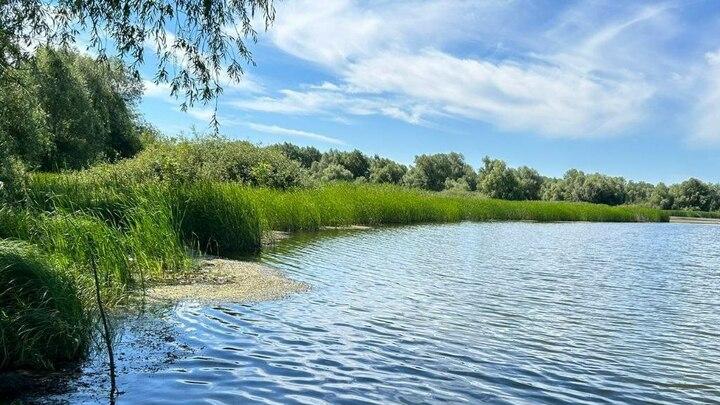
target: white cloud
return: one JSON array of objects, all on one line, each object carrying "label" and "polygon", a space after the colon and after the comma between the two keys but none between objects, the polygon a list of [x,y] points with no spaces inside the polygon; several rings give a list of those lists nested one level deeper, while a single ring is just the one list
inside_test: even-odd
[{"label": "white cloud", "polygon": [[339,139],[320,134],[313,132],[304,131],[300,130],[281,127],[274,125],[268,125],[256,123],[248,123],[247,126],[251,129],[260,132],[271,134],[305,138],[338,145],[345,145],[345,142]]},{"label": "white cloud", "polygon": [[238,99],[227,103],[239,109],[293,115],[307,115],[318,114],[330,116],[340,122],[347,121],[337,115],[344,114],[357,116],[382,115],[402,120],[414,124],[422,123],[422,115],[433,115],[427,106],[388,97],[369,94],[357,94],[347,88],[342,88],[336,85],[324,82],[321,86],[312,86],[308,91],[281,90],[278,97],[263,96],[250,99]]},{"label": "white cloud", "polygon": [[371,92],[388,92],[404,94],[429,106],[447,113],[492,122],[501,127],[513,130],[535,130],[549,135],[578,136],[602,135],[620,130],[641,117],[643,103],[652,95],[652,88],[641,83],[602,79],[586,75],[565,66],[550,66],[537,64],[495,63],[474,59],[462,59],[437,51],[427,51],[417,54],[405,54],[389,53],[352,65],[344,78],[353,86]]},{"label": "white cloud", "polygon": [[702,84],[702,88],[698,90],[699,95],[694,113],[694,131],[689,141],[693,144],[702,146],[711,145],[720,145],[720,49],[714,52],[709,52],[705,54],[707,64],[704,71],[705,79]]},{"label": "white cloud", "polygon": [[209,124],[215,112],[214,109],[208,108],[188,108],[186,111],[188,115],[197,120],[205,122]]},{"label": "white cloud", "polygon": [[[337,76],[337,80],[295,89],[283,89],[276,95],[235,101],[233,105],[242,109],[288,114],[316,114],[383,115],[415,124],[423,124],[434,117],[449,116],[485,121],[504,129],[530,131],[557,137],[581,137],[611,135],[623,132],[646,117],[647,104],[658,91],[658,84],[649,78],[650,66],[659,64],[639,57],[635,32],[639,30],[661,31],[670,6],[664,4],[642,7],[626,6],[620,18],[600,18],[594,8],[583,5],[571,9],[551,25],[532,20],[521,2],[493,1],[484,2],[458,1],[451,4],[441,1],[375,2],[365,3],[349,0],[319,2],[302,0],[281,3],[270,37],[276,46],[289,54],[321,65]],[[494,49],[498,52],[462,55],[447,49]],[[479,46],[466,48],[454,46],[469,41]],[[517,29],[523,22],[532,29]],[[651,47],[641,43],[646,54]]]},{"label": "white cloud", "polygon": [[164,99],[169,101],[172,100],[170,93],[171,89],[170,84],[166,83],[156,83],[150,80],[143,80],[144,92],[145,97],[159,98]]}]

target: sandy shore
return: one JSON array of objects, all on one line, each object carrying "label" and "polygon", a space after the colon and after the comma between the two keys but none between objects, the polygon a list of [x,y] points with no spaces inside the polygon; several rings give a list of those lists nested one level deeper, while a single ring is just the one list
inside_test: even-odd
[{"label": "sandy shore", "polygon": [[720,225],[720,219],[712,218],[683,217],[671,216],[668,222],[677,223],[682,223],[705,224],[711,224]]},{"label": "sandy shore", "polygon": [[306,283],[299,282],[288,278],[278,270],[256,262],[250,262],[214,258],[203,260],[199,270],[188,277],[170,285],[160,285],[149,288],[146,293],[146,297],[152,300],[168,300],[172,301],[185,300],[219,302],[252,302],[279,299],[294,293],[306,291],[310,288]]}]

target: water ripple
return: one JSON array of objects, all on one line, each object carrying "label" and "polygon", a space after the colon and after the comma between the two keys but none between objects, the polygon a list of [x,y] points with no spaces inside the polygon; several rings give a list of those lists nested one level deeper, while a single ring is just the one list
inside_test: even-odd
[{"label": "water ripple", "polygon": [[[128,354],[119,382],[124,392],[119,403],[149,403],[384,404],[388,403],[629,404],[720,403],[720,248],[720,227],[679,224],[592,224],[466,223],[451,225],[403,227],[295,238],[262,256],[262,260],[313,286],[312,291],[282,301],[243,305],[205,306],[184,302],[155,319],[175,336],[164,347],[151,350],[137,342],[149,333],[135,331],[134,321],[126,321],[127,336],[120,345]],[[94,403],[102,397],[98,390],[103,383],[81,384],[97,378],[102,362],[95,357],[70,394],[44,400],[63,400],[73,403]],[[166,350],[180,351],[166,359]]]}]

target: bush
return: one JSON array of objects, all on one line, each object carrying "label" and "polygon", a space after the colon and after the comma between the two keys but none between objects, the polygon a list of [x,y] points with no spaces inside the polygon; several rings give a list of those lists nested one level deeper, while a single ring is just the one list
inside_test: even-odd
[{"label": "bush", "polygon": [[0,201],[4,201],[10,203],[16,203],[23,199],[26,195],[28,178],[24,166],[20,160],[12,156],[0,157]]},{"label": "bush", "polygon": [[90,314],[84,309],[80,295],[79,287],[67,276],[61,272],[50,267],[46,261],[41,258],[37,251],[25,245],[0,240],[0,333],[0,369],[23,367],[52,368],[60,362],[74,359],[84,352],[88,344],[92,325]]},{"label": "bush", "polygon": [[126,160],[114,165],[102,165],[92,168],[87,175],[110,181],[117,179],[129,179],[136,182],[151,181],[168,181],[174,183],[190,183],[200,181],[236,182],[247,185],[277,188],[288,188],[303,185],[309,177],[298,161],[292,160],[276,149],[259,147],[245,141],[232,141],[217,137],[208,137],[191,140],[168,140],[155,143],[142,152],[135,159]]}]

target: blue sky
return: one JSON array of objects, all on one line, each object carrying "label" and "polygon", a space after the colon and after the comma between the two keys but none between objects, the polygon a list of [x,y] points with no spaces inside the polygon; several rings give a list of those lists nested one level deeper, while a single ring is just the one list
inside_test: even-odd
[{"label": "blue sky", "polygon": [[[485,155],[506,160],[511,166],[528,165],[547,175],[560,176],[569,168],[602,172],[638,180],[676,182],[692,176],[720,183],[720,0],[694,0],[659,2],[497,0],[493,1],[288,0],[276,2],[277,20],[252,48],[257,66],[249,66],[242,83],[227,84],[217,106],[223,135],[264,144],[288,141],[320,148],[358,149],[410,164],[416,154],[458,151],[476,168]],[[146,69],[146,93],[140,108],[147,120],[169,135],[185,133],[192,127],[206,131],[212,106],[198,105],[183,114],[166,86],[152,83],[152,63]]]}]

